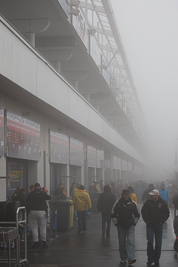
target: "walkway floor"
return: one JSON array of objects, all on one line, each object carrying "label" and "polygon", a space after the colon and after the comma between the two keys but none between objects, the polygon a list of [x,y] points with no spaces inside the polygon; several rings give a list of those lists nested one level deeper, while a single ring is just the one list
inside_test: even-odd
[{"label": "walkway floor", "polygon": [[[30,267],[58,267],[62,266],[79,267],[103,267],[128,266],[126,265],[120,264],[120,259],[118,249],[118,244],[117,231],[114,225],[111,226],[111,238],[103,238],[101,235],[101,214],[92,212],[90,220],[87,220],[88,228],[88,233],[78,234],[77,222],[74,222],[74,228],[68,232],[62,233],[59,236],[48,242],[50,248],[46,249],[35,249],[28,248],[28,258]],[[173,245],[175,238],[172,226],[172,215],[164,226],[163,239],[162,253],[160,261],[160,267],[178,267],[178,261],[173,249]],[[146,252],[146,237],[145,224],[141,217],[137,226],[136,225],[135,242],[136,254],[137,262],[131,266],[142,267],[146,266],[147,259]],[[173,208],[171,212],[173,215]]]}]

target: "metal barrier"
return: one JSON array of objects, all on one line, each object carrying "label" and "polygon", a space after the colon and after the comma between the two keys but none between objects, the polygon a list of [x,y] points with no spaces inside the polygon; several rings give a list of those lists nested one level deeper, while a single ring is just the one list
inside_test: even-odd
[{"label": "metal barrier", "polygon": [[[0,263],[8,263],[9,267],[11,266],[11,263],[16,263],[16,266],[20,267],[21,265],[26,266],[28,266],[27,253],[27,242],[26,227],[27,223],[26,216],[26,211],[25,207],[18,207],[16,213],[16,221],[10,221],[12,222],[5,221],[1,222],[0,220],[0,225],[5,225],[6,227],[1,227],[0,228],[0,240],[3,240],[4,243],[5,237],[9,244],[9,247],[8,260],[6,259],[1,259],[0,257]],[[20,258],[20,235],[18,234],[19,232],[19,226],[25,227],[24,228],[24,252],[25,254],[23,259]],[[11,242],[12,240],[16,240],[16,259],[11,259]],[[17,227],[11,227],[12,226],[11,225],[15,225]],[[7,225],[10,225],[8,228]]]}]

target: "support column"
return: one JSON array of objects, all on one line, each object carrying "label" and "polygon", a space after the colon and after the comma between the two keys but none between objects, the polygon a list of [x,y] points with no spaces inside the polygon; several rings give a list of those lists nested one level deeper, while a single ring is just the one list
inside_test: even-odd
[{"label": "support column", "polygon": [[74,84],[74,88],[78,91],[78,86],[79,88],[78,81],[74,81],[73,84]]},{"label": "support column", "polygon": [[85,98],[90,104],[90,95],[88,94],[83,96],[85,97]]},{"label": "support column", "polygon": [[105,181],[108,181],[113,180],[113,175],[112,164],[111,155],[111,151],[106,150],[105,152],[104,150],[104,157],[105,159],[110,161],[110,168],[106,168],[105,173]]},{"label": "support column", "polygon": [[66,187],[67,198],[70,197],[70,183],[69,179],[70,171],[70,167],[68,163],[66,168],[67,178],[67,187],[66,185],[67,189]]},{"label": "support column", "polygon": [[34,48],[35,46],[35,33],[27,33],[27,40],[31,43]]},{"label": "support column", "polygon": [[[0,201],[6,201],[6,178],[2,179],[0,179]],[[6,159],[5,157],[1,157],[0,160],[1,178],[2,177],[6,177]]]},{"label": "support column", "polygon": [[61,72],[61,62],[59,61],[54,61],[54,66],[57,70],[60,74]]}]

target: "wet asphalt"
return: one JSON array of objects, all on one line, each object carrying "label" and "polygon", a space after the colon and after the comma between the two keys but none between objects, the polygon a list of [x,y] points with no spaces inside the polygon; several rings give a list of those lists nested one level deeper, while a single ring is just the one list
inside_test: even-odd
[{"label": "wet asphalt", "polygon": [[[87,233],[79,234],[77,233],[78,229],[78,225],[77,221],[74,221],[73,228],[67,232],[60,232],[56,237],[52,237],[48,244],[49,248],[45,249],[40,248],[38,249],[32,249],[30,245],[28,245],[28,258],[30,267],[56,267],[60,266],[81,267],[96,267],[100,266],[105,267],[120,267],[129,266],[142,267],[146,266],[147,259],[146,250],[146,231],[145,224],[141,217],[135,229],[135,243],[136,257],[137,261],[132,265],[124,264],[120,264],[120,259],[118,249],[118,240],[116,227],[111,222],[111,234],[110,238],[102,237],[101,232],[101,214],[96,212],[91,212],[91,218],[87,220]],[[162,252],[160,262],[160,267],[178,267],[178,261],[177,256],[173,248],[175,237],[173,230],[173,207],[171,210],[171,215],[167,222],[164,224]],[[140,204],[139,208],[141,208]]]}]

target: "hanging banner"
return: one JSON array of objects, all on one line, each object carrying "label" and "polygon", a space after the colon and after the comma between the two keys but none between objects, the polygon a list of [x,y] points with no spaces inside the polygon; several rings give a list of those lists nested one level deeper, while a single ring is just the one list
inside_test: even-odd
[{"label": "hanging banner", "polygon": [[97,150],[97,168],[102,168],[102,162],[104,159],[104,151],[100,150]]},{"label": "hanging banner", "polygon": [[11,157],[25,159],[39,161],[40,157],[40,124],[34,122],[14,113],[7,111],[7,157]]},{"label": "hanging banner", "polygon": [[69,164],[69,140],[68,136],[65,135],[61,133],[50,130],[50,162],[52,163]]},{"label": "hanging banner", "polygon": [[4,154],[4,110],[0,108],[0,156],[3,156]]},{"label": "hanging banner", "polygon": [[70,139],[70,165],[81,166],[83,166],[83,143],[75,139],[71,138]]},{"label": "hanging banner", "polygon": [[88,167],[91,167],[96,168],[96,148],[89,146],[87,146],[87,153]]}]

